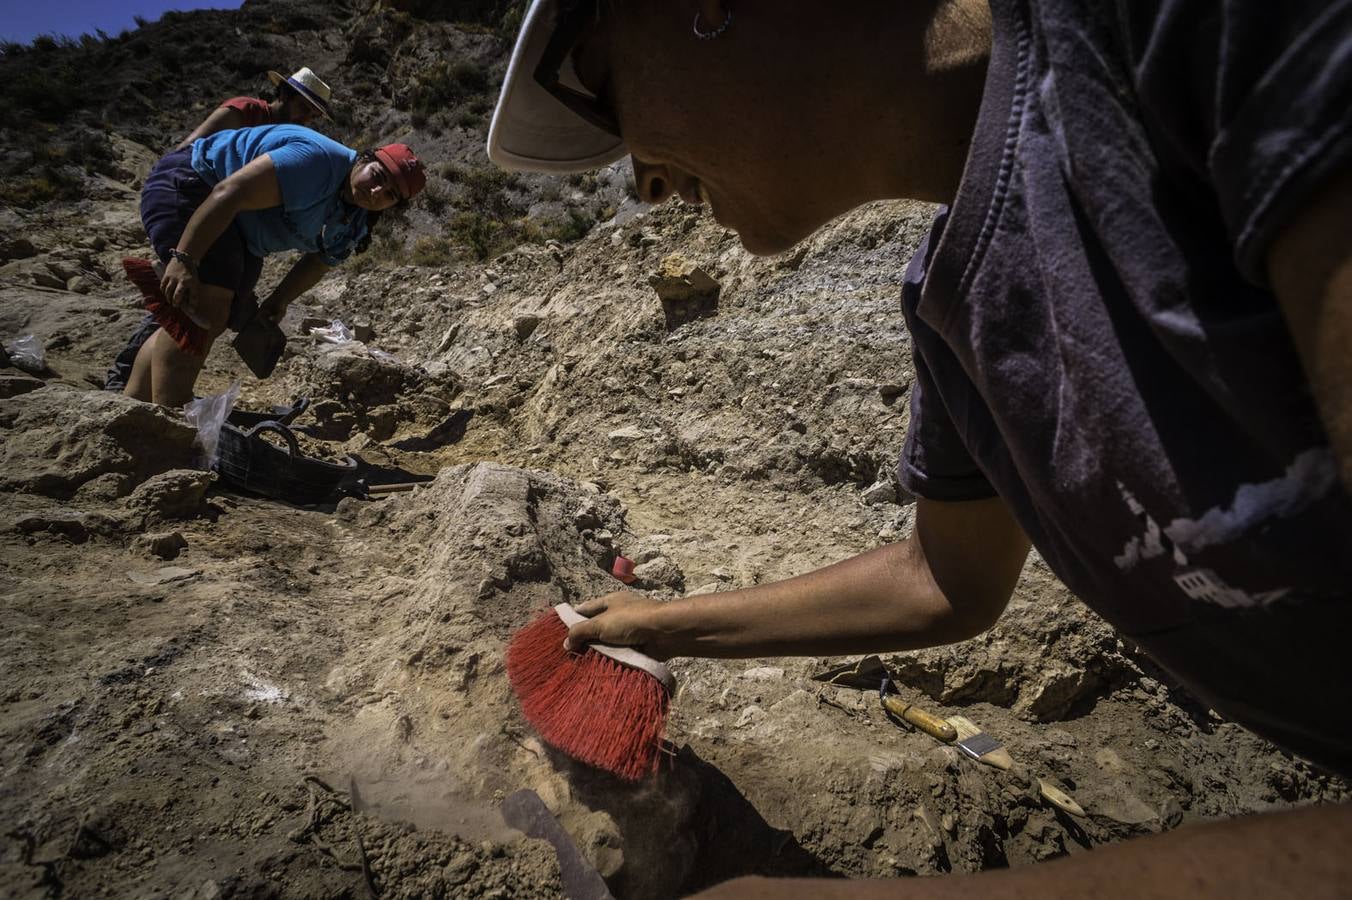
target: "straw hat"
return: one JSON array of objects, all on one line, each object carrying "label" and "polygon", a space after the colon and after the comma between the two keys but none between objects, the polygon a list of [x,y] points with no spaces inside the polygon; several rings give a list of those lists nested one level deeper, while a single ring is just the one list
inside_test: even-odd
[{"label": "straw hat", "polygon": [[328,105],[331,95],[331,88],[308,67],[302,67],[289,77],[284,76],[276,71],[268,71],[268,77],[275,86],[285,82],[319,111],[325,118],[329,118],[329,109]]}]

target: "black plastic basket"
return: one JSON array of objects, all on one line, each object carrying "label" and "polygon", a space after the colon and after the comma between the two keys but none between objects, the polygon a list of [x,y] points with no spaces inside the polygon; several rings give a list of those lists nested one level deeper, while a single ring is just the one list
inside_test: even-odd
[{"label": "black plastic basket", "polygon": [[[300,450],[295,437],[287,426],[275,420],[267,420],[244,429],[228,422],[223,424],[218,443],[218,458],[214,469],[226,483],[238,488],[298,505],[318,504],[334,498],[341,481],[356,472],[358,462],[349,455],[339,464],[305,456]],[[278,447],[260,437],[263,432],[277,433],[286,441],[286,448]]]}]

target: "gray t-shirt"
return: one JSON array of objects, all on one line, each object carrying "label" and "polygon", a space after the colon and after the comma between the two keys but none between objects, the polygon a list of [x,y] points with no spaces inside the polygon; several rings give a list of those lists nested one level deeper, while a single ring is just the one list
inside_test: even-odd
[{"label": "gray t-shirt", "polygon": [[1352,772],[1352,669],[1343,656],[1352,625],[1352,508],[1275,298],[1265,284],[1264,259],[1272,239],[1329,175],[1352,164],[1352,3],[1284,0],[992,0],[996,40],[977,128],[960,192],[913,259],[902,295],[918,370],[899,476],[914,494],[943,501],[1002,496],[1049,565],[1076,593],[1216,709],[1295,752],[1343,773]]}]

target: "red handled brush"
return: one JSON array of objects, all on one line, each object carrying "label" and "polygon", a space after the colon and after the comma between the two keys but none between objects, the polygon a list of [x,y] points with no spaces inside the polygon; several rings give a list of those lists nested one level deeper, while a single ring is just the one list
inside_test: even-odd
[{"label": "red handled brush", "polygon": [[196,356],[206,356],[208,349],[208,334],[206,329],[192,320],[185,311],[169,303],[160,289],[160,278],[150,261],[138,258],[123,258],[122,264],[129,281],[139,289],[143,297],[143,306],[183,351]]},{"label": "red handled brush", "polygon": [[667,666],[631,648],[592,644],[580,653],[570,652],[562,646],[570,625],[585,619],[564,602],[541,614],[512,637],[505,654],[508,677],[526,717],[548,744],[576,759],[632,782],[656,772],[671,692],[675,689],[675,680]]}]

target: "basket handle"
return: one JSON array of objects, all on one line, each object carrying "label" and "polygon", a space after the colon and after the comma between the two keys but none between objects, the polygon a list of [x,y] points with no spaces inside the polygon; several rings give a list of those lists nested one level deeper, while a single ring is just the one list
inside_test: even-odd
[{"label": "basket handle", "polygon": [[281,435],[287,444],[290,457],[294,458],[301,455],[297,440],[289,428],[275,421],[269,420],[258,424],[245,433],[246,438],[252,438],[264,431],[270,431]]}]

